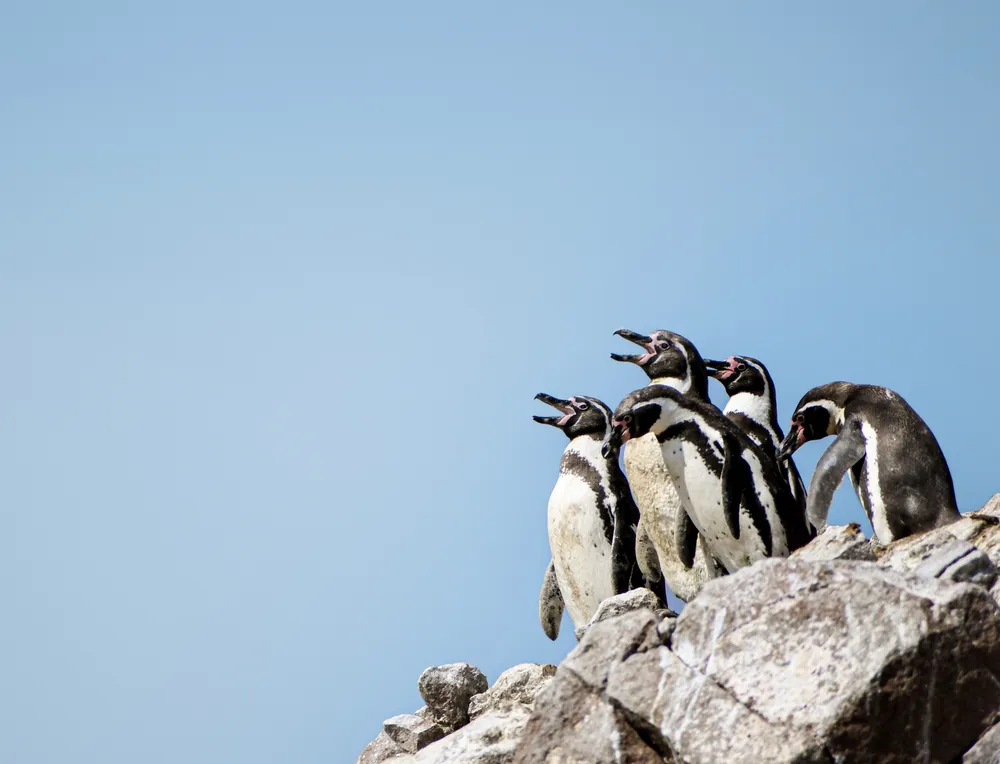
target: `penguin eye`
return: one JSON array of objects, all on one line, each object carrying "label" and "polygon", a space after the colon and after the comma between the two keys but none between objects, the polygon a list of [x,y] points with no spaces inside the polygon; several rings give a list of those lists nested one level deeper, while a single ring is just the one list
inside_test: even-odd
[{"label": "penguin eye", "polygon": [[662,341],[657,343],[656,347],[660,350],[665,350],[669,348],[670,347],[670,343],[666,341]]},{"label": "penguin eye", "polygon": [[741,363],[737,365],[737,371],[741,372],[746,370],[747,369],[747,365],[745,363]]},{"label": "penguin eye", "polygon": [[577,406],[578,410],[583,411],[587,410],[590,406],[588,405],[590,404],[585,401],[580,401]]},{"label": "penguin eye", "polygon": [[794,418],[793,422],[800,423],[804,423],[805,419],[804,414],[800,413],[798,413]]}]

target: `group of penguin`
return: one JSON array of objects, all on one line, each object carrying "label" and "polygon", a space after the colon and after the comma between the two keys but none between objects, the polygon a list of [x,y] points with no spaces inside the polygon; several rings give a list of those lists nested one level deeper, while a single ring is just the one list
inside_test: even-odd
[{"label": "group of penguin", "polygon": [[[639,587],[650,588],[666,603],[666,586],[681,601],[692,599],[707,579],[723,576],[767,557],[785,557],[811,540],[823,528],[834,493],[847,472],[880,545],[959,519],[951,473],[937,440],[922,419],[899,395],[885,387],[835,382],[810,389],[797,403],[786,437],[778,423],[774,382],[764,364],[750,356],[732,356],[723,361],[704,360],[690,340],[661,329],[646,335],[623,329],[614,333],[642,348],[640,355],[611,354],[612,359],[637,365],[648,376],[649,384],[626,395],[614,411],[597,398],[579,395],[564,400],[540,392],[535,398],[561,412],[556,416],[534,416],[534,421],[561,429],[569,439],[548,504],[548,531],[551,555],[540,592],[539,617],[547,637],[557,639],[564,608],[577,628],[587,623],[605,598]],[[816,465],[807,493],[791,456],[805,441],[837,436]],[[720,381],[730,398],[721,412],[708,398],[708,377]]]}]

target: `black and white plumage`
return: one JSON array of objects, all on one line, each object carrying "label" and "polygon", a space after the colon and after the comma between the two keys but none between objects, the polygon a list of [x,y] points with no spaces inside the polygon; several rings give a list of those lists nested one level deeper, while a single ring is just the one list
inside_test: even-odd
[{"label": "black and white plumage", "polygon": [[[672,475],[683,509],[696,527],[709,552],[731,572],[768,557],[782,557],[808,542],[810,534],[805,521],[773,459],[767,457],[739,427],[711,405],[667,387],[655,385],[638,390],[628,395],[616,409],[611,432],[605,442],[605,449],[613,450],[617,444],[652,433],[660,444],[663,460]],[[685,548],[679,539],[678,553],[682,560],[691,561],[694,549]]]},{"label": "black and white plumage", "polygon": [[[704,360],[708,375],[722,383],[729,397],[723,412],[730,419],[740,426],[747,434],[766,454],[776,459],[778,450],[784,438],[777,416],[776,392],[772,377],[763,362],[748,356],[733,356],[723,361]],[[793,459],[789,457],[778,463],[779,471],[785,476],[793,497],[804,513],[806,505],[806,490]]]},{"label": "black and white plumage", "polygon": [[540,393],[535,398],[561,411],[559,416],[534,416],[534,421],[560,428],[570,440],[561,457],[559,476],[548,502],[548,533],[552,558],[544,579],[539,602],[540,619],[546,635],[553,640],[557,638],[564,604],[576,628],[586,624],[604,599],[645,584],[635,559],[635,535],[638,513],[624,475],[619,467],[617,451],[602,456],[602,444],[610,430],[611,410],[602,402],[593,397],[577,396],[564,400]]},{"label": "black and white plumage", "polygon": [[[658,580],[662,576],[673,593],[681,600],[688,601],[696,595],[706,580],[723,572],[713,560],[705,558],[704,550],[697,543],[697,530],[681,507],[681,501],[663,460],[660,447],[655,438],[651,436],[629,440],[623,450],[624,469],[640,512],[640,520],[637,532],[637,559],[647,579]],[[650,385],[664,385],[710,404],[708,396],[708,379],[704,362],[696,347],[685,337],[667,330],[656,330],[647,335],[621,328],[615,334],[641,347],[644,352],[640,354],[610,354],[613,360],[635,364],[648,376]],[[678,546],[696,549],[695,564],[686,563],[677,556]]]},{"label": "black and white plumage", "polygon": [[810,482],[807,506],[808,519],[818,531],[823,527],[836,489],[847,472],[880,544],[885,544],[903,537],[953,522],[960,518],[951,474],[938,442],[927,425],[900,395],[885,387],[836,382],[814,388],[805,394],[796,407],[789,432],[779,450],[779,459],[789,456],[806,441],[837,435],[836,439],[819,460]]}]

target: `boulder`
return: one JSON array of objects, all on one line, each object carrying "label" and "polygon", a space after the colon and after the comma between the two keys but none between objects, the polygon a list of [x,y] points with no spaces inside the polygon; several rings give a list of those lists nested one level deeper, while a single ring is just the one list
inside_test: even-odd
[{"label": "boulder", "polygon": [[487,691],[473,696],[469,705],[469,716],[473,721],[489,711],[506,711],[516,705],[532,706],[537,694],[556,672],[556,666],[549,664],[538,664],[526,663],[517,665],[503,672]]},{"label": "boulder", "polygon": [[951,761],[967,750],[1000,710],[1000,613],[988,592],[979,586],[901,574],[870,563],[837,561],[821,563],[770,559],[709,583],[679,617],[669,645],[637,651],[611,666],[605,693],[649,743],[689,764],[772,762],[876,762]]},{"label": "boulder", "polygon": [[397,744],[403,750],[410,753],[415,753],[430,743],[441,738],[445,734],[441,727],[433,722],[415,714],[404,714],[390,718],[383,723],[383,732]]},{"label": "boulder", "polygon": [[823,561],[846,560],[875,561],[875,555],[871,544],[864,534],[859,524],[851,523],[844,526],[826,525],[809,544],[794,551],[790,556],[791,558],[817,562]]},{"label": "boulder", "polygon": [[582,640],[588,629],[594,624],[635,610],[646,609],[661,613],[665,616],[676,617],[676,613],[670,611],[655,593],[645,588],[637,588],[621,594],[610,597],[602,601],[588,623],[576,629],[575,634],[578,640]]},{"label": "boulder", "polygon": [[901,572],[912,572],[920,576],[975,583],[989,589],[997,582],[998,570],[986,553],[968,541],[957,538],[946,525],[928,532],[904,538],[885,547],[880,551],[879,564]]},{"label": "boulder", "polygon": [[485,692],[489,687],[485,676],[478,668],[467,663],[456,663],[427,668],[418,678],[418,689],[427,706],[432,719],[447,732],[458,728],[468,723],[469,719],[468,711],[470,700],[474,695]]}]

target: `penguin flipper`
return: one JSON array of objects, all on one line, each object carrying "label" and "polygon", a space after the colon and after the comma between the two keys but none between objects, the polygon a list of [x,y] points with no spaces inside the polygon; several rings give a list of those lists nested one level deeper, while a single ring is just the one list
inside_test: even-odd
[{"label": "penguin flipper", "polygon": [[633,571],[636,566],[636,527],[624,511],[616,511],[614,518],[614,528],[611,553],[612,557],[612,582],[615,595],[630,591]]},{"label": "penguin flipper", "polygon": [[560,590],[553,561],[551,559],[544,576],[539,599],[539,615],[542,628],[548,638],[554,641],[558,638],[564,607],[563,597]]},{"label": "penguin flipper", "polygon": [[735,540],[740,538],[740,507],[744,493],[748,489],[752,490],[748,466],[741,455],[740,444],[732,434],[726,432],[723,436],[724,454],[722,474],[722,494],[723,514],[728,528]]},{"label": "penguin flipper", "polygon": [[639,567],[647,583],[655,583],[661,581],[663,577],[658,555],[652,540],[649,536],[641,517],[636,530],[635,556]]},{"label": "penguin flipper", "polygon": [[676,515],[675,528],[675,545],[678,558],[686,568],[691,569],[694,564],[698,534],[697,529],[685,509],[681,507]]},{"label": "penguin flipper", "polygon": [[851,421],[843,426],[840,433],[833,443],[820,458],[811,479],[807,497],[807,519],[817,532],[824,527],[835,490],[839,487],[847,470],[865,456],[865,442],[859,427]]}]

